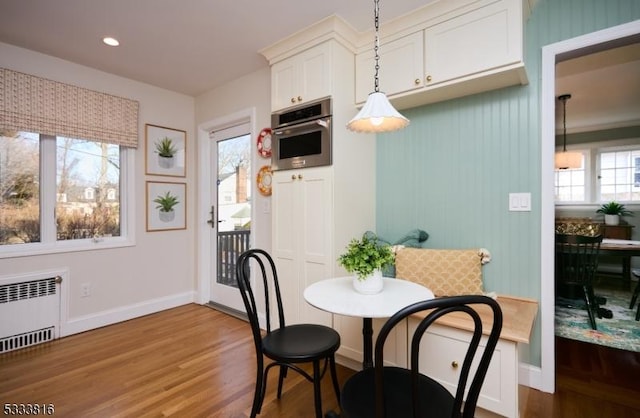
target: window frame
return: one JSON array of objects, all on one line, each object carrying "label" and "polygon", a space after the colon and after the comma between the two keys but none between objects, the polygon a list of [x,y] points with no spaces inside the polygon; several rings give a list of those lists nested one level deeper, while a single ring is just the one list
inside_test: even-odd
[{"label": "window frame", "polygon": [[[554,200],[555,207],[559,208],[563,207],[576,209],[598,207],[606,202],[600,199],[599,174],[599,166],[600,154],[608,152],[631,150],[640,149],[639,138],[629,138],[621,140],[599,141],[568,145],[567,149],[572,151],[583,152],[585,156],[585,174],[586,178],[585,183],[585,201],[558,201]],[[640,201],[620,201],[627,206],[640,206]],[[555,173],[554,171],[554,191],[555,189]]]},{"label": "window frame", "polygon": [[40,159],[39,163],[41,179],[53,179],[46,182],[41,180],[40,195],[40,242],[6,245],[0,245],[0,259],[27,256],[53,254],[135,246],[135,155],[136,149],[120,145],[120,236],[66,240],[57,240],[55,215],[57,188],[56,137],[40,134]]}]

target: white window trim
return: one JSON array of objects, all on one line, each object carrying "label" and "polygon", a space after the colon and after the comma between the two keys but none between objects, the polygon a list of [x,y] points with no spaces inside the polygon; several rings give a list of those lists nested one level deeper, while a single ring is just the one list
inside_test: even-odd
[{"label": "white window trim", "polygon": [[[120,237],[108,237],[56,241],[55,218],[55,198],[56,192],[55,188],[41,189],[41,242],[0,246],[0,259],[39,255],[96,250],[134,246],[135,240],[135,149],[121,146],[120,151],[121,165],[126,169],[120,171],[121,202]],[[41,178],[56,178],[55,159],[45,158],[41,163]],[[55,141],[41,141],[41,155],[50,155],[51,151],[55,154]],[[45,216],[50,219],[44,221]]]}]

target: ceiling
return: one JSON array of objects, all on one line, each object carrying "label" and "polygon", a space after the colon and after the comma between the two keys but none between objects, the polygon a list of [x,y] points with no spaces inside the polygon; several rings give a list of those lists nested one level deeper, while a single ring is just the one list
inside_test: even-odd
[{"label": "ceiling", "polygon": [[[584,55],[560,62],[556,65],[556,97],[563,94],[572,94],[566,105],[567,113],[566,120],[568,133],[574,133],[633,126],[640,126],[640,41],[635,37],[626,44],[591,53],[583,51]],[[556,101],[556,126],[560,129],[562,125],[562,103]]]},{"label": "ceiling", "polygon": [[[0,41],[58,57],[70,61],[188,95],[195,96],[269,65],[266,60],[258,51],[332,14],[339,15],[359,32],[373,29],[373,0],[332,0],[312,1],[290,0],[13,0],[0,0]],[[380,25],[426,4],[434,0],[382,0],[380,7]],[[106,36],[113,36],[121,42],[118,48],[105,46],[101,40]]]},{"label": "ceiling", "polygon": [[[369,0],[325,0],[321,1],[273,0],[265,1],[245,0],[0,0],[0,41],[47,54],[110,73],[189,95],[196,96],[268,65],[265,59],[258,51],[332,14],[340,16],[359,32],[370,31],[373,25],[373,2]],[[640,44],[636,38],[634,46],[591,54],[561,62],[557,68],[557,94],[571,93],[573,97],[567,103],[567,131],[572,132],[621,126],[640,125]],[[435,0],[381,0],[380,19],[383,29],[385,23]],[[108,47],[100,41],[105,36],[114,36],[121,42],[119,47]],[[561,106],[557,106],[557,126],[561,126]]]}]

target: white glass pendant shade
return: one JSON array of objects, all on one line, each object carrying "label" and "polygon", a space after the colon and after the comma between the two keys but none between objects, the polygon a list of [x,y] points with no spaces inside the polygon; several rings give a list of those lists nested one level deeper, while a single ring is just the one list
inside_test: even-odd
[{"label": "white glass pendant shade", "polygon": [[555,155],[555,169],[576,169],[582,167],[582,154],[577,152],[572,152],[565,151],[561,152],[557,152]]},{"label": "white glass pendant shade", "polygon": [[366,102],[358,114],[347,124],[347,128],[356,132],[365,133],[386,132],[401,129],[405,127],[409,124],[409,120],[398,112],[391,104],[384,93],[380,92],[374,92],[369,94]]}]

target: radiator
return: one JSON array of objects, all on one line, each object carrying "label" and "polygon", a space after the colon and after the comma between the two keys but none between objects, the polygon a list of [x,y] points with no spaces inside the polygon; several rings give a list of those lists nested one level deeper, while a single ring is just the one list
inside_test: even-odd
[{"label": "radiator", "polygon": [[11,283],[12,279],[0,280],[0,354],[22,348],[53,340],[59,336],[60,312],[60,293],[58,284],[62,281],[61,277],[56,275],[49,277],[34,274],[30,277],[24,276],[20,277],[18,282]]}]

